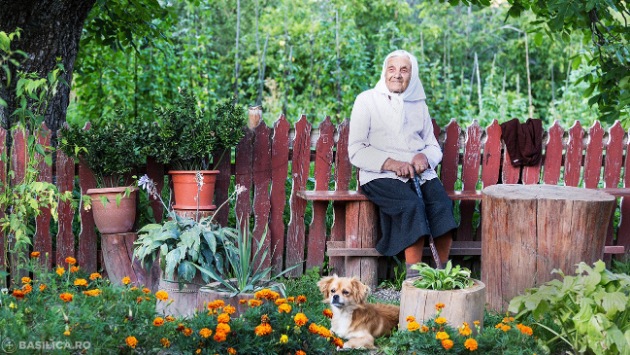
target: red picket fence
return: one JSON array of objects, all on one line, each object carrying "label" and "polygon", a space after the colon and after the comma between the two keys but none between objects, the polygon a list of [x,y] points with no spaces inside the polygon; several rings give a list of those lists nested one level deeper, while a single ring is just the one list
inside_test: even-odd
[{"label": "red picket fence", "polygon": [[[271,251],[264,265],[272,265],[276,271],[304,261],[303,268],[294,270],[294,276],[301,275],[306,268],[323,265],[327,240],[343,240],[343,219],[337,219],[329,229],[326,224],[326,206],[317,203],[313,208],[311,220],[306,220],[307,202],[295,195],[297,191],[306,189],[307,179],[313,179],[315,190],[348,190],[352,183],[354,169],[349,162],[347,154],[348,122],[335,126],[328,118],[315,128],[302,116],[293,129],[283,116],[271,128],[262,123],[253,131],[249,131],[237,147],[234,162],[224,159],[218,168],[221,172],[217,180],[215,197],[216,205],[227,199],[231,177],[238,184],[246,187],[249,193],[242,194],[230,206],[239,218],[249,216],[253,221],[253,236],[260,238],[268,226],[266,245]],[[556,122],[544,133],[544,159],[540,166],[516,168],[512,166],[503,148],[500,125],[496,121],[483,130],[476,121],[464,129],[453,121],[442,129],[434,124],[436,135],[443,146],[444,156],[440,169],[441,178],[448,191],[472,191],[498,183],[559,184],[589,188],[607,188],[630,187],[630,175],[625,174],[625,167],[630,165],[628,154],[628,134],[618,122],[606,131],[597,123],[585,130],[578,121],[566,131]],[[50,235],[51,211],[44,211],[37,219],[32,249],[51,255],[49,267],[62,263],[66,256],[75,256],[84,271],[95,271],[103,267],[98,249],[98,237],[90,211],[81,208],[73,209],[70,203],[62,202],[59,206],[57,235]],[[54,182],[60,191],[72,191],[76,179],[81,192],[96,186],[94,176],[85,166],[73,162],[61,152],[57,152],[55,167],[40,164],[40,181]],[[611,220],[606,245],[624,246],[627,253],[630,242],[630,200],[619,198],[617,207],[621,217],[615,225]],[[475,216],[480,201],[458,200],[461,219],[455,241],[481,241]],[[7,182],[6,163],[0,171],[0,179],[9,187],[22,179],[27,164],[25,146],[26,135],[13,135],[13,145],[10,156],[14,177]],[[163,166],[149,162],[146,173],[159,183],[166,173]],[[229,210],[224,207],[215,217],[220,224],[227,224]],[[45,128],[35,134],[45,144],[50,141],[50,133]],[[77,236],[73,232],[72,225],[75,214],[79,214],[81,225]],[[0,250],[5,250],[10,241],[3,234],[0,238]],[[156,215],[161,215],[161,206],[157,202],[152,206]],[[332,205],[334,215],[343,215],[340,206]],[[0,255],[0,265],[6,265],[7,256],[3,251]],[[0,129],[0,140],[6,141],[7,132]],[[283,216],[288,207],[290,218],[286,225]],[[3,145],[0,154],[6,153]]]}]

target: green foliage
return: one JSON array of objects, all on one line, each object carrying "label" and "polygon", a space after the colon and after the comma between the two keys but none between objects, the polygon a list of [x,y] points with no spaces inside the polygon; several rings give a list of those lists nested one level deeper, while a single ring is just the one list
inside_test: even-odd
[{"label": "green foliage", "polygon": [[[0,30],[0,68],[6,77],[6,82],[0,82],[0,90],[10,86],[12,80],[11,71],[11,66],[18,67],[20,66],[19,58],[26,58],[27,54],[20,50],[13,50],[10,43],[20,38],[21,30],[19,29],[14,32],[8,33]],[[0,96],[0,107],[7,107],[7,102]]]},{"label": "green foliage", "polygon": [[391,288],[400,291],[402,287],[402,283],[406,280],[406,267],[398,258],[394,256],[389,260],[395,260],[396,264],[393,269],[394,275],[393,279],[387,279],[381,282],[379,287],[384,288]]},{"label": "green foliage", "polygon": [[443,269],[436,269],[425,263],[418,263],[411,266],[411,269],[419,271],[420,278],[413,282],[414,286],[419,288],[437,290],[443,290],[464,289],[472,286],[474,282],[470,277],[471,271],[468,269],[459,265],[453,267],[450,259]]},{"label": "green foliage", "polygon": [[535,289],[526,291],[523,295],[515,297],[509,304],[509,312],[516,313],[518,318],[530,316],[537,320],[550,316],[560,328],[545,327],[542,336],[550,346],[559,341],[567,343],[575,351],[581,353],[587,352],[597,354],[622,353],[627,354],[630,350],[630,276],[623,274],[616,274],[606,269],[604,263],[600,260],[591,267],[582,261],[576,268],[576,276],[567,276],[560,270],[553,270],[561,276],[563,280],[553,280]]}]

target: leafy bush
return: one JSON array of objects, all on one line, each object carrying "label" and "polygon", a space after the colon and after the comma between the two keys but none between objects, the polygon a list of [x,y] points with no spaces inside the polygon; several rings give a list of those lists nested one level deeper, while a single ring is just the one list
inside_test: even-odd
[{"label": "leafy bush", "polygon": [[535,289],[527,290],[523,295],[515,297],[509,304],[509,311],[517,314],[517,318],[530,316],[542,322],[543,318],[552,318],[556,327],[544,326],[542,334],[548,346],[555,346],[557,342],[566,342],[575,352],[601,354],[621,353],[628,354],[630,350],[630,276],[623,274],[616,274],[606,269],[604,261],[595,262],[592,268],[583,262],[577,265],[576,276],[567,276],[560,270],[553,270],[561,276],[563,280],[552,280]]},{"label": "leafy bush", "polygon": [[472,286],[474,282],[470,277],[472,272],[468,269],[459,265],[453,267],[450,259],[444,268],[445,269],[436,269],[425,263],[418,263],[411,266],[411,269],[418,270],[421,277],[412,283],[416,287],[424,289],[443,290],[464,289]]}]

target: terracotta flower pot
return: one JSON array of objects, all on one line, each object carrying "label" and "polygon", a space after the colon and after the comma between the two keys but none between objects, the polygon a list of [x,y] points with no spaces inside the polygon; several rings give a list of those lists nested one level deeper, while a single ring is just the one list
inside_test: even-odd
[{"label": "terracotta flower pot", "polygon": [[203,177],[203,184],[199,190],[196,178],[197,171],[170,170],[169,173],[172,177],[175,205],[174,203],[173,208],[181,210],[212,210],[217,208],[213,203],[213,199],[214,195],[216,178],[219,173],[219,170],[199,170]]},{"label": "terracotta flower pot", "polygon": [[[92,203],[92,211],[95,223],[98,229],[102,234],[125,233],[131,231],[134,225],[136,213],[136,198],[137,188],[121,187],[113,188],[100,188],[88,189],[86,194],[90,196]],[[125,189],[131,189],[129,195],[125,196]]]}]

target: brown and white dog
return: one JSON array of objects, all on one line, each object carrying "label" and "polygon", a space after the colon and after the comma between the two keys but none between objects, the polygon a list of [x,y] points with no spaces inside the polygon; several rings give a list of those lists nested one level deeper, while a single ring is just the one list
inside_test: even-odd
[{"label": "brown and white dog", "polygon": [[373,303],[366,303],[367,298],[370,288],[355,278],[333,276],[322,277],[317,284],[324,297],[324,302],[329,303],[333,313],[331,324],[331,331],[340,337],[345,339],[344,348],[363,348],[374,349],[374,338],[390,334],[393,328],[397,326],[399,317],[399,307],[394,305]]}]

